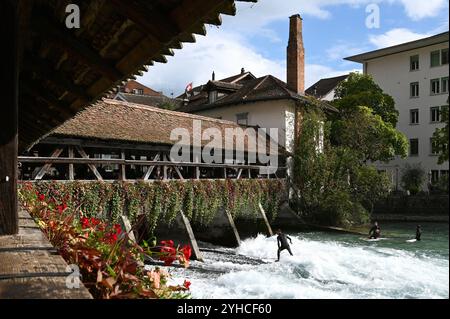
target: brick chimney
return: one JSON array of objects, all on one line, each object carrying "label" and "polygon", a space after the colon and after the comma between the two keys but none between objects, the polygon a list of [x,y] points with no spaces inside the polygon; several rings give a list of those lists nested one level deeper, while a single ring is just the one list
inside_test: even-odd
[{"label": "brick chimney", "polygon": [[287,82],[289,89],[290,89],[299,94],[304,94],[305,90],[305,52],[303,43],[302,28],[302,17],[298,14],[290,17],[290,26],[289,43],[287,49]]}]

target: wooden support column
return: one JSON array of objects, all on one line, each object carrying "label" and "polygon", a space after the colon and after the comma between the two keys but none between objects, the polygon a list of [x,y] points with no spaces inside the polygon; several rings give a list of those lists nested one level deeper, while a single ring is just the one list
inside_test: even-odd
[{"label": "wooden support column", "polygon": [[[93,164],[88,164],[88,166],[93,173],[99,181],[103,181],[103,179],[101,175],[98,171],[95,165]],[[88,159],[89,157],[85,151],[84,150],[84,149],[78,146],[76,148],[78,152],[82,157],[83,158]]]},{"label": "wooden support column", "polygon": [[[151,174],[155,168],[155,166],[149,166],[149,167],[146,173],[143,178],[143,180],[148,180],[150,178]],[[157,153],[153,159],[153,161],[159,161],[160,159],[160,153]]]},{"label": "wooden support column", "polygon": [[266,214],[265,211],[260,202],[259,203],[259,209],[268,230],[269,235],[272,236],[274,235],[273,231],[271,227]]},{"label": "wooden support column", "polygon": [[[74,164],[69,164],[69,176],[68,176],[70,181],[73,181],[75,179],[74,168]],[[69,146],[68,149],[68,154],[69,158],[73,158],[75,157],[74,152],[74,148],[71,146]]]},{"label": "wooden support column", "polygon": [[1,14],[0,25],[0,36],[5,44],[3,47],[3,57],[0,61],[0,77],[2,85],[2,114],[0,117],[0,235],[8,235],[18,233],[18,216],[17,193],[17,177],[18,135],[18,37],[18,12],[17,5],[18,1],[0,1],[0,10]]},{"label": "wooden support column", "polygon": [[[52,165],[51,163],[47,163],[42,167],[33,179],[36,180],[42,180],[42,179],[51,167]],[[60,156],[63,151],[63,148],[58,148],[52,153],[50,157],[52,158],[56,158]]]},{"label": "wooden support column", "polygon": [[226,214],[231,227],[235,236],[237,246],[240,246],[241,242],[240,236],[237,229],[233,218],[231,214],[228,210],[225,210],[225,214]]},{"label": "wooden support column", "polygon": [[243,169],[239,169],[238,171],[237,178],[235,179],[240,179],[243,171]]},{"label": "wooden support column", "polygon": [[204,261],[203,257],[198,245],[192,228],[189,219],[185,216],[184,212],[180,210],[180,212],[181,218],[189,237],[190,244],[192,248],[193,255],[193,259],[195,259],[202,262]]},{"label": "wooden support column", "polygon": [[[125,181],[126,179],[126,166],[125,164],[121,164],[120,167],[120,180]],[[121,152],[121,159],[125,160],[126,159],[125,152],[123,149]]]}]

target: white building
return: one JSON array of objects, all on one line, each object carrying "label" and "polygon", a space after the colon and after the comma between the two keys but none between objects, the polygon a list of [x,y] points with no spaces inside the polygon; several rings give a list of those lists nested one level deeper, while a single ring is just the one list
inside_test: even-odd
[{"label": "white building", "polygon": [[[438,156],[432,142],[432,136],[436,129],[444,126],[440,118],[440,110],[443,106],[448,104],[449,51],[449,31],[431,37],[346,58],[346,60],[362,63],[365,74],[370,74],[378,85],[388,94],[394,98],[399,114],[397,129],[406,135],[410,144],[409,153],[407,159],[397,159],[388,163],[378,163],[380,170],[385,170],[392,173],[393,183],[399,189],[402,170],[406,163],[413,164],[421,164],[429,176],[429,182],[436,182],[443,174],[448,174],[449,166],[448,162],[438,166]],[[428,185],[424,185],[425,191]]]}]

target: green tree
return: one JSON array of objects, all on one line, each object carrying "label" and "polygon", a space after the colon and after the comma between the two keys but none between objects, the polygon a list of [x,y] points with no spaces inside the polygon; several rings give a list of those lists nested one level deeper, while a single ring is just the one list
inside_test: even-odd
[{"label": "green tree", "polygon": [[335,106],[339,109],[344,116],[352,116],[353,112],[358,110],[358,106],[366,106],[373,110],[373,113],[380,116],[384,122],[389,123],[394,127],[396,127],[399,114],[395,107],[395,100],[389,95],[384,93],[382,89],[376,84],[371,76],[358,73],[350,73],[350,74],[346,81],[341,82],[336,89],[335,94],[336,98],[333,102]]},{"label": "green tree", "polygon": [[390,124],[384,121],[380,116],[375,114],[369,107],[355,107],[351,115],[347,114],[337,119],[333,122],[332,129],[333,140],[335,144],[347,147],[355,151],[363,162],[370,161],[387,161],[391,160],[396,156],[406,157],[408,149],[408,142],[405,136],[397,130]]},{"label": "green tree", "polygon": [[447,105],[442,107],[441,112],[441,117],[442,121],[446,125],[442,128],[438,128],[434,133],[433,138],[439,150],[438,164],[442,164],[449,160],[449,106]]}]

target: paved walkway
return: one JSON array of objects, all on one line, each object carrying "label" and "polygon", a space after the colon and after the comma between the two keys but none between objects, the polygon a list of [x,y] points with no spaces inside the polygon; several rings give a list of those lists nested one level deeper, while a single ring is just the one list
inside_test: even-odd
[{"label": "paved walkway", "polygon": [[86,288],[81,283],[81,287],[77,289],[69,289],[66,285],[66,278],[71,273],[67,271],[67,264],[52,246],[31,217],[26,211],[19,212],[19,234],[12,236],[0,236],[0,299],[92,299],[92,297]]}]

